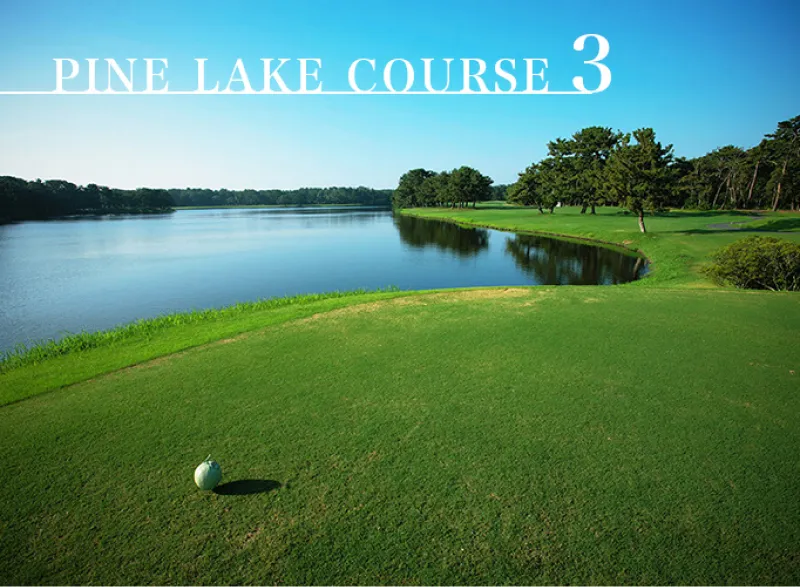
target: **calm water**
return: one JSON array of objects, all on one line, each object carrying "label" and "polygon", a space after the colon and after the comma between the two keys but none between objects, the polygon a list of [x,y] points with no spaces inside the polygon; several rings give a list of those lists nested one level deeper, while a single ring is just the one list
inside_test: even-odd
[{"label": "calm water", "polygon": [[163,313],[227,305],[236,302],[290,294],[394,286],[405,290],[473,286],[552,284],[610,284],[631,281],[646,271],[640,259],[607,249],[555,240],[480,229],[466,229],[447,223],[393,216],[386,210],[344,208],[332,209],[301,209],[203,210],[179,211],[169,215],[63,220],[0,226],[0,353],[17,345],[83,330],[96,330]]}]

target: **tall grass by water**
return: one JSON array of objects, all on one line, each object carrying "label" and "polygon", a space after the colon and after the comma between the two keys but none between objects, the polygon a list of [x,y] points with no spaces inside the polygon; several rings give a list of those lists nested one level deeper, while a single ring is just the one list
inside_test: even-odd
[{"label": "tall grass by water", "polygon": [[255,301],[238,303],[230,306],[167,314],[120,325],[111,329],[94,332],[84,331],[67,335],[62,338],[36,342],[29,345],[19,344],[15,348],[0,355],[0,374],[19,367],[38,363],[47,359],[115,343],[129,338],[155,335],[166,328],[233,318],[239,315],[260,311],[310,303],[328,299],[343,298],[367,294],[400,291],[395,286],[373,290],[360,289],[347,291],[337,291],[260,299]]}]

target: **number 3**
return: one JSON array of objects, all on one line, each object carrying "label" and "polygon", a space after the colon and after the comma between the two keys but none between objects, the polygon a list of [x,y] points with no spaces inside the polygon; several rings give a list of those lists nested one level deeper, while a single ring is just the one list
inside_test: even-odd
[{"label": "number 3", "polygon": [[573,78],[573,85],[579,92],[592,94],[601,92],[605,90],[610,86],[611,80],[611,71],[606,65],[599,62],[607,57],[610,47],[608,40],[603,36],[596,34],[585,34],[575,40],[573,47],[575,51],[583,51],[585,46],[585,42],[587,38],[593,38],[597,40],[599,45],[597,54],[595,58],[584,62],[584,64],[593,65],[600,71],[600,84],[595,90],[591,91],[587,90],[582,76],[577,76]]}]

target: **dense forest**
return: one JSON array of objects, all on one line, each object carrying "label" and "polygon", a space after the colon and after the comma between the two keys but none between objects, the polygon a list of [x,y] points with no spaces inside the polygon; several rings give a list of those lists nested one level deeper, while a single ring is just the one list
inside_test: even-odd
[{"label": "dense forest", "polygon": [[[521,172],[517,182],[503,189],[509,202],[552,212],[560,205],[580,205],[583,212],[594,214],[597,206],[619,205],[637,215],[641,231],[645,231],[644,214],[671,208],[710,210],[721,209],[800,209],[800,116],[782,122],[756,146],[746,150],[729,145],[693,159],[674,157],[673,145],[661,145],[652,128],[642,128],[628,134],[603,127],[591,127],[580,130],[568,138],[559,138],[548,143],[548,156]],[[401,177],[393,198],[394,207],[462,206],[496,198],[497,193],[492,191],[491,179],[467,166],[438,173],[423,169],[410,170]]]},{"label": "dense forest", "polygon": [[276,205],[297,206],[317,204],[349,204],[390,206],[392,190],[379,190],[363,187],[302,188],[295,190],[245,190],[241,191],[201,189],[149,189],[121,190],[93,184],[81,186],[62,180],[30,181],[14,177],[0,176],[0,222],[43,219],[79,215],[133,214],[170,212],[176,206],[201,206]]}]

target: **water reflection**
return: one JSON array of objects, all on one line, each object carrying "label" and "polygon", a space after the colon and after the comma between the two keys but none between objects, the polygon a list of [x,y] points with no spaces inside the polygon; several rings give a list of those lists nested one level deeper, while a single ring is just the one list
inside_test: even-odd
[{"label": "water reflection", "polygon": [[[604,247],[533,235],[515,235],[507,237],[504,253],[512,258],[516,266],[525,274],[530,277],[533,284],[558,285],[604,285],[624,283],[637,279],[646,272],[645,261],[640,257]],[[490,232],[505,236],[505,234],[483,229],[467,228],[451,223],[404,216],[395,216],[393,220],[403,243],[415,248],[433,247],[439,250],[453,253],[460,257],[477,256],[489,250]]]},{"label": "water reflection", "polygon": [[419,248],[433,246],[442,251],[449,251],[460,257],[468,257],[477,255],[481,252],[487,250],[489,245],[489,232],[483,229],[463,228],[453,223],[427,220],[409,216],[395,215],[394,223],[398,230],[402,242],[412,247]]},{"label": "water reflection", "polygon": [[[339,206],[297,207],[269,207],[235,208],[231,209],[219,208],[215,211],[223,211],[227,213],[239,211],[244,214],[260,213],[272,215],[343,215],[359,215],[380,212],[386,212],[392,209],[382,206],[355,206],[341,205]],[[216,209],[210,208],[205,209],[198,209],[197,211],[213,212]]]},{"label": "water reflection", "polygon": [[516,235],[506,241],[506,250],[513,258],[518,267],[533,278],[534,282],[540,284],[575,285],[605,285],[629,282],[642,276],[645,270],[645,264],[642,258],[603,247],[587,245],[569,241],[530,235]]},{"label": "water reflection", "polygon": [[338,227],[373,224],[378,220],[386,217],[390,210],[382,207],[361,207],[343,206],[338,208],[331,207],[307,208],[283,208],[223,209],[206,209],[185,211],[181,217],[185,222],[195,224],[200,223],[205,220],[216,222],[221,218],[228,220],[243,219],[250,223],[264,223],[276,228],[284,225],[301,226],[305,228],[318,228],[323,226]]},{"label": "water reflection", "polygon": [[339,209],[255,209],[183,210],[167,215],[104,217],[17,223],[0,228],[0,353],[18,344],[59,337],[68,332],[104,329],[122,323],[166,313],[221,306],[259,298],[329,291],[394,286],[408,290],[467,287],[551,284],[612,284],[633,280],[645,272],[643,260],[613,250],[576,243],[459,226],[451,223],[402,216],[393,218],[389,210],[344,207]]}]

